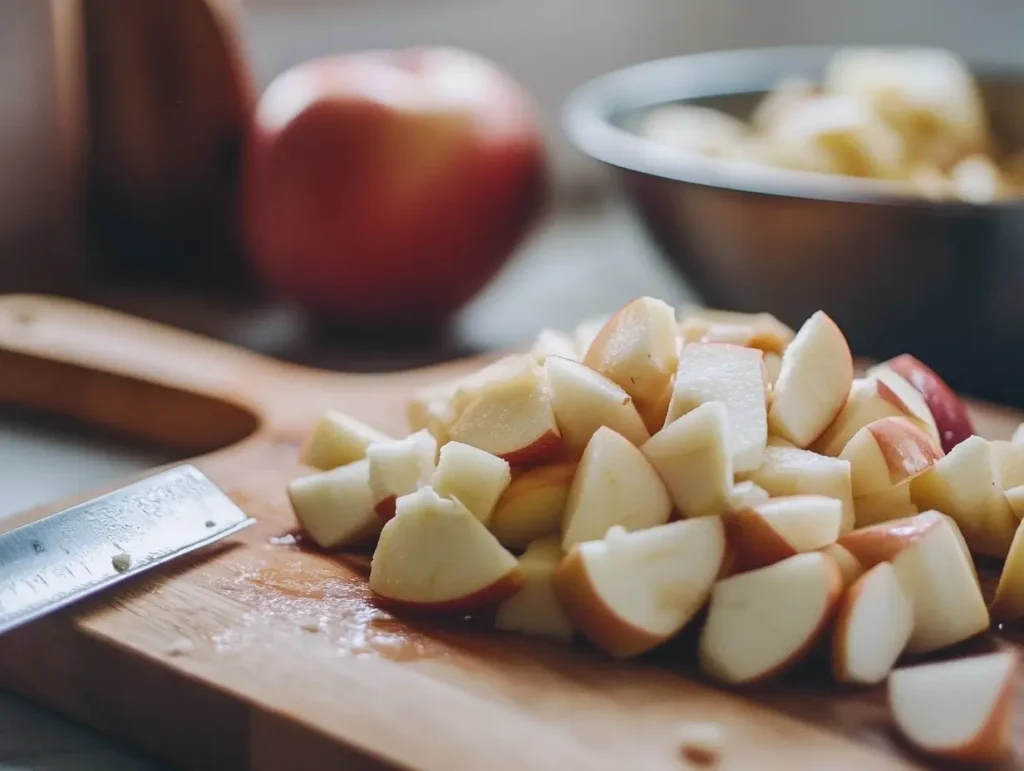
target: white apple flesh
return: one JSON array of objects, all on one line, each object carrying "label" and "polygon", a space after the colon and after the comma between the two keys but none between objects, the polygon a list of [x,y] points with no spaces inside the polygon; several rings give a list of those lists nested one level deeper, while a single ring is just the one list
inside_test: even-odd
[{"label": "white apple flesh", "polygon": [[369,461],[364,459],[335,469],[294,479],[288,486],[287,494],[298,522],[318,546],[329,549],[371,541],[380,530],[382,522],[375,512],[369,485]]},{"label": "white apple flesh", "polygon": [[511,479],[510,464],[506,461],[477,448],[457,442],[449,442],[440,448],[438,463],[430,482],[431,487],[442,497],[457,498],[485,525],[489,522],[497,502],[510,483]]},{"label": "white apple flesh", "polygon": [[802,552],[817,550],[835,542],[839,535],[843,505],[837,499],[814,495],[779,497],[722,516],[730,548],[735,552],[736,570],[743,571],[763,567],[783,560]]},{"label": "white apple flesh", "polygon": [[539,539],[560,533],[570,487],[577,468],[576,463],[561,463],[524,469],[517,473],[499,500],[489,522],[489,528],[502,544],[509,548],[520,549]]},{"label": "white apple flesh", "polygon": [[574,633],[573,624],[562,608],[555,592],[553,580],[554,574],[564,556],[556,538],[546,538],[532,543],[518,560],[524,581],[522,588],[499,606],[494,621],[496,629],[564,641],[570,640]]},{"label": "white apple flesh", "polygon": [[345,414],[329,410],[318,422],[311,433],[301,453],[301,462],[313,468],[324,471],[353,463],[365,457],[367,448],[371,443],[392,441],[391,437]]},{"label": "white apple flesh", "polygon": [[367,449],[367,457],[369,464],[369,484],[374,506],[379,516],[386,521],[394,515],[396,499],[413,492],[421,486],[428,484],[436,466],[437,452],[437,443],[433,436],[424,429],[401,440],[372,444]]},{"label": "white apple flesh", "polygon": [[928,469],[944,455],[940,447],[923,431],[907,419],[900,417],[890,417],[876,420],[859,430],[845,446],[839,457],[850,462],[852,491],[855,497],[883,491],[901,483]]}]

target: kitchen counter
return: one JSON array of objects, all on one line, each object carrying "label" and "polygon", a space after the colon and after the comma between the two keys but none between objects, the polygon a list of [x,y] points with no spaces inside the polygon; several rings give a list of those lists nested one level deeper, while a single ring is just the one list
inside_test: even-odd
[{"label": "kitchen counter", "polygon": [[[556,211],[540,228],[498,278],[460,317],[450,339],[432,344],[396,345],[312,334],[288,308],[215,305],[201,299],[149,293],[104,290],[85,294],[114,306],[227,339],[276,356],[341,370],[401,368],[473,351],[505,347],[526,342],[543,326],[570,328],[580,319],[613,310],[638,295],[651,294],[680,305],[692,296],[656,255],[627,211],[612,203],[594,203]],[[158,450],[132,445],[13,408],[0,408],[0,517],[174,459]],[[0,771],[133,771],[158,767],[11,694],[0,693]]]}]

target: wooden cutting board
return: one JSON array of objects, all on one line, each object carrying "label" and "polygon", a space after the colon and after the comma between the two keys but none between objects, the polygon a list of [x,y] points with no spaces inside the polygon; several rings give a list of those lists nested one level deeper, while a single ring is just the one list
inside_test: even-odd
[{"label": "wooden cutting board", "polygon": [[[44,409],[156,442],[187,454],[259,523],[228,544],[163,569],[95,600],[0,637],[0,683],[181,768],[291,770],[403,768],[427,771],[675,771],[692,767],[680,752],[686,721],[716,721],[726,732],[720,769],[898,769],[934,767],[910,755],[892,733],[880,690],[839,692],[812,671],[771,687],[731,693],[698,680],[682,645],[641,662],[614,663],[580,646],[574,649],[465,626],[405,622],[376,609],[365,585],[367,558],[328,557],[274,541],[294,527],[284,485],[303,470],[295,460],[306,434],[325,407],[344,410],[388,432],[404,432],[404,401],[415,387],[479,367],[480,359],[392,375],[346,375],[300,368],[163,326],[73,302],[41,297],[0,297],[0,401]],[[1020,418],[1008,410],[976,405],[979,431],[992,438],[1007,437]],[[27,514],[34,518],[106,491],[97,490]],[[1024,726],[1019,726],[1016,746],[1024,752]]]}]

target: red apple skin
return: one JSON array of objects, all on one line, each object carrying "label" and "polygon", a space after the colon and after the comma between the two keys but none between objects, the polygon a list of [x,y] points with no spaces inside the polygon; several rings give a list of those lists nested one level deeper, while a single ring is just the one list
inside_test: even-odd
[{"label": "red apple skin", "polygon": [[396,513],[397,496],[393,495],[389,495],[374,505],[375,512],[382,522],[386,523],[394,517]]},{"label": "red apple skin", "polygon": [[961,400],[935,372],[910,354],[903,354],[885,362],[891,369],[910,383],[923,397],[935,420],[940,437],[943,451],[948,454],[955,446],[975,433],[974,427],[966,407]]},{"label": "red apple skin", "polygon": [[440,602],[416,602],[388,597],[374,593],[377,605],[392,611],[410,614],[443,615],[457,615],[461,616],[495,607],[518,592],[522,587],[525,580],[521,569],[517,566],[499,580],[469,595]]},{"label": "red apple skin", "polygon": [[316,60],[298,66],[278,77],[262,96],[248,138],[244,162],[242,215],[247,251],[269,290],[297,303],[316,316],[337,322],[390,328],[440,324],[475,296],[503,265],[541,212],[547,184],[543,139],[534,110],[520,86],[490,62],[474,54],[454,48],[423,48],[393,51],[368,51]]}]

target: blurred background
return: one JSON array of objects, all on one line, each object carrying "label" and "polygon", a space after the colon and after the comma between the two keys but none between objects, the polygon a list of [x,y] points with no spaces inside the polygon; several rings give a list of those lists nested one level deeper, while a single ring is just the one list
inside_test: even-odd
[{"label": "blurred background", "polygon": [[[472,352],[525,344],[543,327],[568,328],[647,293],[677,304],[700,299],[687,273],[666,260],[605,166],[573,147],[562,128],[562,105],[576,86],[607,71],[654,58],[722,49],[797,44],[894,43],[939,46],[1015,69],[1024,67],[1024,6],[1014,0],[861,0],[244,0],[0,0],[0,292],[55,292],[120,308],[299,362],[342,370],[400,369]],[[451,194],[454,204],[407,221],[361,164],[376,151],[373,130],[332,138],[330,116],[300,144],[273,154],[275,128],[302,99],[303,88],[286,89],[260,117],[263,142],[248,161],[245,148],[257,97],[285,70],[323,55],[416,45],[452,45],[484,56],[500,69],[477,68],[477,93],[462,94],[498,139],[480,151],[492,170]],[[0,515],[166,460],[158,451],[104,443],[6,407],[0,414]],[[984,359],[951,357],[941,370],[954,384],[1003,401],[1024,402],[1024,373],[1014,341],[1024,340],[1024,313],[985,323],[1014,327],[996,352],[937,324],[939,318],[979,315],[991,297],[979,292],[958,316],[956,297],[931,298],[918,326],[934,328],[921,349],[970,350]],[[127,769],[149,766],[0,694],[0,768]],[[1021,287],[1015,249],[991,249],[1007,232],[1024,243],[1019,209],[1014,219],[999,218],[997,239],[989,224],[958,227],[957,280],[969,291],[976,275],[1004,286],[1002,306],[1018,308]],[[446,120],[438,119],[418,135],[397,132],[383,154],[397,169],[430,167],[431,152],[445,152]],[[374,245],[373,232],[363,235],[364,259],[348,261],[332,252],[332,227],[347,235],[358,226],[327,204],[346,200],[379,230],[412,233],[417,237]],[[311,200],[286,200],[290,168],[300,168],[323,186]],[[330,188],[334,168],[348,169],[366,196]],[[322,201],[326,210],[301,226],[278,214],[292,204],[302,213]],[[876,298],[866,291],[842,310],[870,321]],[[919,276],[893,273],[908,297],[921,293]],[[535,106],[539,138],[517,104],[524,93]],[[356,147],[353,158],[304,152],[302,148]],[[460,222],[467,199],[481,206]],[[392,261],[383,269],[374,247]]]}]

